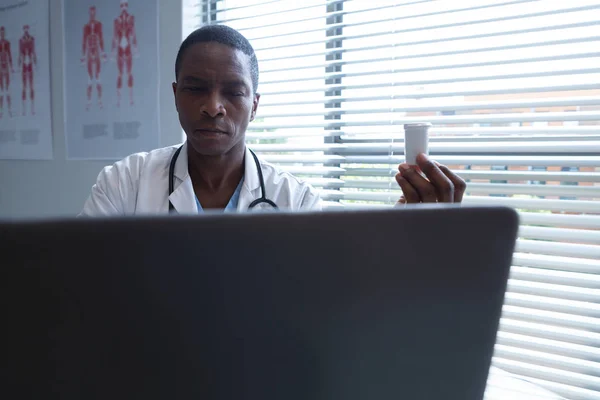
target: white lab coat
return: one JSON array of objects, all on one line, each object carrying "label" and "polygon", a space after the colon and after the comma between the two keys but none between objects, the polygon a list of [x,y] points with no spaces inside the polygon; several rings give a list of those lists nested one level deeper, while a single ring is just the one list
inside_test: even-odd
[{"label": "white lab coat", "polygon": [[[80,215],[85,216],[111,216],[141,214],[165,214],[169,212],[169,199],[179,214],[194,214],[198,212],[195,195],[188,169],[187,142],[184,146],[177,159],[174,170],[174,192],[168,197],[169,166],[173,155],[179,145],[154,150],[150,152],[133,154],[101,171]],[[280,170],[273,165],[259,159],[265,183],[266,197],[276,203],[280,209],[289,211],[306,210],[321,210],[320,197],[313,187],[290,174]],[[246,148],[245,165],[245,174],[237,208],[238,212],[247,211],[250,203],[261,196],[259,177],[256,165],[250,152]]]}]

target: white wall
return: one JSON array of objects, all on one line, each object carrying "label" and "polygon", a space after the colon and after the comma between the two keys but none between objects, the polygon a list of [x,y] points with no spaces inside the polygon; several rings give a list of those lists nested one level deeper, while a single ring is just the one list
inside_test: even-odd
[{"label": "white wall", "polygon": [[[61,0],[50,0],[50,30],[52,125],[53,135],[54,161],[18,161],[0,160],[0,219],[17,218],[71,216],[79,212],[100,170],[108,162],[102,161],[66,161],[65,147],[63,97],[63,14]],[[178,47],[181,42],[182,10],[180,0],[159,0],[160,62],[160,113],[161,147],[181,142],[181,130],[174,107],[171,83],[174,78],[174,63]]]}]

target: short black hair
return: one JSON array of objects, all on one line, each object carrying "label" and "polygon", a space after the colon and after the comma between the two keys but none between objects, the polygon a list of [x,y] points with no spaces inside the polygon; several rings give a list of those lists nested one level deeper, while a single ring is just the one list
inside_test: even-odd
[{"label": "short black hair", "polygon": [[181,63],[186,50],[193,45],[199,43],[214,42],[226,45],[238,50],[249,56],[250,60],[250,69],[253,88],[254,93],[256,93],[258,86],[259,71],[257,58],[254,50],[249,41],[243,35],[233,28],[223,25],[206,25],[192,32],[182,43],[177,54],[175,66],[175,77],[177,78],[181,67]]}]

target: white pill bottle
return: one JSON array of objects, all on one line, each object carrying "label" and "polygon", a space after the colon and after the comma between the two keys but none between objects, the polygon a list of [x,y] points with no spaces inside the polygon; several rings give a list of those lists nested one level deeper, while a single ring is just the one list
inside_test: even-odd
[{"label": "white pill bottle", "polygon": [[418,123],[404,124],[404,131],[405,139],[404,143],[405,155],[405,162],[410,165],[417,165],[416,159],[418,154],[421,153],[428,155],[428,131],[432,124],[425,122]]}]

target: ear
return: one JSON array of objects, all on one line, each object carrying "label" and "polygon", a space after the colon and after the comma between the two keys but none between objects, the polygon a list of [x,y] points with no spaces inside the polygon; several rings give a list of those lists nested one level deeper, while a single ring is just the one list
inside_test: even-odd
[{"label": "ear", "polygon": [[177,98],[176,93],[177,95],[177,82],[172,82],[172,86],[174,97],[176,110],[178,111]]},{"label": "ear", "polygon": [[253,121],[255,118],[259,103],[260,98],[260,94],[258,93],[257,92],[254,96],[252,110],[250,118],[250,121]]}]

